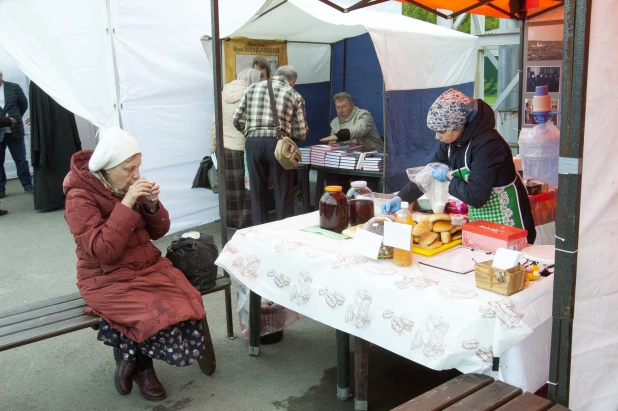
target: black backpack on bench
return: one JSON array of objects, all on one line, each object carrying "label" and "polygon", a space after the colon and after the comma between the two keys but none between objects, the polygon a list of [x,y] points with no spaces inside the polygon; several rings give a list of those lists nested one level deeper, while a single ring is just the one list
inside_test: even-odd
[{"label": "black backpack on bench", "polygon": [[194,287],[201,291],[207,290],[215,286],[217,274],[217,268],[214,263],[218,255],[218,249],[212,236],[204,233],[199,233],[200,239],[195,239],[189,237],[185,238],[178,236],[174,236],[171,244],[167,249],[166,258],[170,259],[174,267],[180,270]]}]

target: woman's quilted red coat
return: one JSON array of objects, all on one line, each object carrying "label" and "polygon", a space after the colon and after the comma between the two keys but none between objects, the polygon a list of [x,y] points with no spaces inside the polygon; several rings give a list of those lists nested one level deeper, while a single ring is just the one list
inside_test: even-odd
[{"label": "woman's quilted red coat", "polygon": [[160,202],[156,213],[150,214],[141,204],[132,210],[121,203],[121,198],[113,195],[88,169],[88,163],[93,151],[88,150],[74,154],[71,163],[71,169],[63,184],[66,196],[65,217],[76,243],[78,287],[83,298],[92,311],[107,321],[113,327],[135,341],[142,342],[168,326],[187,320],[199,320],[205,316],[201,294],[192,286],[181,272],[173,267],[170,261],[162,256],[157,247],[150,241],[163,237],[170,228],[169,214]]}]

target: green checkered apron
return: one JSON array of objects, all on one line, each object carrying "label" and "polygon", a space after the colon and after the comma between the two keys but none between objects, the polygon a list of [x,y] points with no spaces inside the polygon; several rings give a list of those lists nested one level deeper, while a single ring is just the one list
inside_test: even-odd
[{"label": "green checkered apron", "polygon": [[[475,208],[468,205],[468,213],[469,221],[483,220],[524,229],[523,220],[519,206],[518,195],[514,180],[511,184],[501,187],[494,187],[487,203],[480,208]],[[462,179],[467,182],[471,171],[468,166],[467,161],[468,145],[465,155],[465,167],[452,171],[451,175]],[[449,149],[449,158],[450,156],[450,147]]]}]

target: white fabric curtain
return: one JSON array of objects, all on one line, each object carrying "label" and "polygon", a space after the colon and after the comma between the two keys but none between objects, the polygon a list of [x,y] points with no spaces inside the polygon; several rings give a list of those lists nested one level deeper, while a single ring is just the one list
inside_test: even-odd
[{"label": "white fabric curtain", "polygon": [[[205,189],[190,189],[201,159],[210,153],[210,126],[214,113],[212,72],[200,43],[201,34],[210,33],[210,2],[193,1],[180,7],[174,2],[157,2],[155,8],[152,1],[144,0],[127,1],[110,0],[110,11],[119,81],[122,127],[138,140],[143,151],[142,174],[162,185],[161,199],[170,212],[173,232],[207,223],[219,218],[218,196]],[[259,5],[249,0],[235,1],[220,1],[221,30],[233,30],[254,14]]]},{"label": "white fabric curtain", "polygon": [[594,0],[592,4],[585,127],[585,137],[583,165],[576,295],[571,374],[570,408],[574,410],[604,411],[618,409],[618,317],[618,255],[612,248],[618,241],[618,184],[616,184],[618,148],[616,141],[618,126],[618,118],[615,114],[618,103],[618,49],[616,45],[618,30],[615,19],[618,14],[618,4],[613,0]]},{"label": "white fabric curtain", "polygon": [[52,2],[45,0],[3,0],[0,4],[0,43],[15,60],[25,74],[65,108],[99,126],[117,124],[117,116],[114,106],[117,101],[113,67],[110,36],[106,31],[108,23],[105,2],[100,0],[56,0]]}]

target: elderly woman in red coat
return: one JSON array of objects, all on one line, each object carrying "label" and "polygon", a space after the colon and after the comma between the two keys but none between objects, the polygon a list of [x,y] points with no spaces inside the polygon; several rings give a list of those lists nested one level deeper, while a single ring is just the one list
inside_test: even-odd
[{"label": "elderly woman in red coat", "polygon": [[81,151],[72,156],[71,169],[64,182],[66,196],[65,217],[76,243],[78,287],[91,312],[101,317],[98,339],[113,347],[117,365],[114,378],[116,388],[121,395],[126,395],[132,390],[132,380],[136,381],[143,396],[150,400],[163,400],[167,395],[155,373],[152,359],[159,359],[176,366],[190,365],[204,356],[203,329],[200,321],[205,315],[201,294],[192,286],[181,272],[173,267],[152,242],[166,234],[170,226],[169,214],[159,200],[160,186],[140,177],[141,152],[135,139],[119,128],[111,128],[101,132],[101,139],[95,151]]}]

